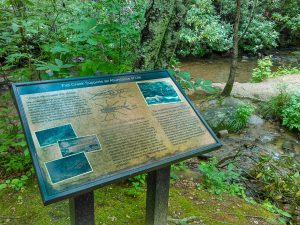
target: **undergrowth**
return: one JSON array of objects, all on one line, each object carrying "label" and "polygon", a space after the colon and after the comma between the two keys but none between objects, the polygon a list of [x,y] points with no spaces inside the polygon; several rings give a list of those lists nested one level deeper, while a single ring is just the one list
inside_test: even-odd
[{"label": "undergrowth", "polygon": [[278,120],[282,122],[282,124],[290,129],[295,129],[299,131],[300,131],[300,98],[297,94],[288,93],[285,89],[281,89],[280,94],[271,98],[267,103],[263,103],[260,110],[261,114],[266,118],[271,119]]},{"label": "undergrowth", "polygon": [[259,194],[263,195],[263,199],[268,199],[274,201],[278,206],[287,202],[292,205],[296,206],[300,204],[300,176],[299,172],[300,168],[300,162],[296,159],[294,154],[284,154],[279,157],[281,158],[270,156],[262,155],[259,160],[257,164],[254,168],[252,172],[256,179],[258,181],[262,184],[260,187]]},{"label": "undergrowth", "polygon": [[28,179],[33,173],[33,170],[29,152],[22,129],[19,118],[12,104],[7,102],[11,101],[10,93],[6,93],[1,95],[0,106],[0,144],[1,142],[0,151],[0,174],[1,179],[0,190],[8,187],[16,190],[20,190],[24,185]]},{"label": "undergrowth", "polygon": [[[256,190],[256,199],[263,200],[262,205],[270,211],[281,215],[280,221],[284,223],[288,221],[291,225],[292,217],[298,215],[293,215],[293,212],[296,212],[296,208],[300,203],[300,163],[294,154],[284,154],[279,157],[276,157],[264,155],[261,156],[258,163],[253,167],[252,176],[255,177],[255,181],[258,185],[258,188]],[[289,206],[289,213],[279,208],[286,204],[290,205]]]},{"label": "undergrowth", "polygon": [[215,157],[206,162],[200,162],[199,169],[203,175],[203,180],[202,184],[197,187],[201,188],[205,188],[210,192],[215,194],[228,193],[233,195],[237,195],[245,198],[245,188],[241,184],[242,176],[238,172],[236,168],[232,163],[228,164],[225,169],[220,169],[218,166],[218,161]]},{"label": "undergrowth", "polygon": [[[128,180],[130,183],[130,185],[128,189],[127,190],[127,194],[131,196],[135,197],[139,195],[141,191],[144,191],[145,183],[146,185],[147,174],[141,174],[139,175],[138,175],[128,179]],[[170,178],[174,180],[178,179],[178,177],[175,172],[176,171],[182,171],[186,169],[187,168],[186,165],[185,161],[182,161],[175,164],[171,165],[171,169]]]},{"label": "undergrowth", "polygon": [[226,122],[226,126],[229,131],[236,132],[244,128],[245,128],[252,113],[254,111],[251,105],[245,104],[241,104],[243,105],[240,105],[234,113],[234,114],[233,118]]},{"label": "undergrowth", "polygon": [[272,68],[273,64],[271,56],[267,56],[267,57],[258,60],[258,64],[257,68],[253,69],[252,77],[251,78],[251,82],[258,83],[256,82],[260,82],[267,78],[271,77],[272,75],[271,66]]},{"label": "undergrowth", "polygon": [[272,60],[272,56],[266,56],[265,58],[261,59],[258,60],[258,64],[257,68],[253,69],[251,80],[251,82],[256,83],[261,82],[266,79],[269,78],[281,76],[291,74],[300,74],[300,68],[294,67],[289,65],[287,66],[282,66],[278,67],[276,71],[272,72],[271,67],[272,69],[273,64]]},{"label": "undergrowth", "polygon": [[279,222],[286,224],[287,223],[292,224],[292,215],[289,213],[281,209],[283,203],[289,202],[294,208],[299,205],[300,195],[299,186],[300,188],[299,162],[291,155],[284,155],[279,160],[273,157],[261,156],[259,161],[253,170],[251,176],[255,178],[255,180],[261,184],[256,190],[257,196],[248,197],[246,194],[246,189],[243,183],[246,179],[245,177],[241,175],[241,171],[232,163],[229,163],[226,167],[220,168],[218,164],[218,160],[216,158],[212,158],[207,162],[200,162],[199,169],[203,175],[202,183],[198,185],[198,189],[206,189],[208,192],[219,195],[222,200],[222,193],[238,196],[250,203],[255,204],[260,203],[263,207],[269,211],[279,215]]}]

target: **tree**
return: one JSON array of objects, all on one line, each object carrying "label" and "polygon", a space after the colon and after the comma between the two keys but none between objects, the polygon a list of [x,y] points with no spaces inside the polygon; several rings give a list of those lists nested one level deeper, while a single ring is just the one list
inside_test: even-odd
[{"label": "tree", "polygon": [[139,55],[133,67],[137,70],[148,70],[168,67],[177,45],[179,37],[179,32],[183,24],[187,9],[188,0],[150,0],[148,7],[145,13],[145,23],[144,27],[141,32],[140,47]]},{"label": "tree", "polygon": [[236,12],[233,31],[233,53],[231,62],[230,73],[226,84],[221,94],[221,95],[225,96],[229,96],[230,95],[233,88],[238,62],[239,42],[241,40],[248,30],[253,19],[255,11],[255,9],[257,5],[257,0],[254,0],[253,3],[252,9],[248,20],[244,30],[242,32],[240,36],[239,33],[240,29],[241,9],[241,0],[236,0]]},{"label": "tree", "polygon": [[227,83],[226,84],[223,90],[221,95],[225,96],[229,96],[231,93],[233,86],[235,78],[238,60],[238,45],[239,39],[238,35],[239,29],[240,20],[241,12],[241,0],[236,0],[236,13],[234,25],[233,40],[233,54],[231,62],[230,72]]}]

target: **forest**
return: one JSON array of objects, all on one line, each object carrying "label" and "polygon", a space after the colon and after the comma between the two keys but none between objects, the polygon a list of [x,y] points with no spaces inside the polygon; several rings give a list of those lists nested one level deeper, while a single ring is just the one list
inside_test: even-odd
[{"label": "forest", "polygon": [[[10,88],[12,83],[112,74],[167,69],[178,82],[223,144],[220,150],[171,165],[170,203],[168,217],[168,224],[300,224],[300,7],[300,0],[97,0],[0,0],[0,224],[70,224],[68,203],[64,201],[44,207],[40,199],[36,176],[21,123]],[[96,220],[103,224],[144,224],[143,211],[145,207],[146,173],[95,191],[95,202]]]}]

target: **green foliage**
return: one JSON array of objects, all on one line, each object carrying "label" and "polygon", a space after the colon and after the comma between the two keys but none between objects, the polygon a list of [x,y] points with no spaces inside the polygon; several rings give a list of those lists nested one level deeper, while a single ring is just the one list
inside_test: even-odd
[{"label": "green foliage", "polygon": [[261,110],[260,110],[264,117],[269,118],[271,118],[277,120],[281,120],[283,125],[284,125],[290,129],[296,129],[300,131],[300,97],[297,95],[288,93],[285,89],[281,89],[279,95],[273,97],[266,103],[265,103],[261,106]]},{"label": "green foliage", "polygon": [[218,168],[218,162],[216,158],[212,158],[209,162],[202,162],[199,166],[199,170],[202,172],[203,176],[203,180],[202,184],[204,188],[208,189],[210,193],[220,194],[225,192],[231,194],[240,196],[245,197],[245,188],[239,182],[243,179],[240,175],[236,170],[233,164],[230,163],[224,170]]},{"label": "green foliage", "polygon": [[[254,53],[256,53],[263,49],[269,49],[277,46],[278,37],[278,33],[275,29],[275,24],[274,22],[269,20],[265,16],[260,13],[259,13],[254,16],[254,17],[250,24],[247,31],[242,38],[239,44],[241,48],[242,49],[247,52]],[[242,32],[245,30],[248,23],[249,18],[245,16],[243,17],[242,18],[242,24],[240,30]]]},{"label": "green foliage", "polygon": [[178,177],[175,172],[176,171],[183,171],[187,169],[187,167],[185,161],[181,161],[181,162],[174,164],[171,165],[171,173],[170,175],[171,179],[176,179],[174,180],[178,179]]},{"label": "green foliage", "polygon": [[271,68],[273,65],[272,59],[271,57],[273,56],[268,56],[266,57],[258,60],[258,64],[257,68],[254,69],[252,74],[251,81],[255,83],[260,82],[267,78],[272,77],[272,73]]},{"label": "green foliage", "polygon": [[251,80],[251,82],[257,83],[262,81],[268,78],[281,76],[289,74],[298,74],[300,73],[300,69],[296,67],[288,66],[282,66],[278,67],[276,71],[274,72],[273,73],[271,69],[273,65],[272,58],[272,56],[268,56],[261,59],[259,59],[257,68],[253,69]]},{"label": "green foliage", "polygon": [[[127,193],[131,196],[135,197],[138,196],[141,191],[144,191],[144,187],[146,182],[146,174],[141,174],[128,179],[131,185],[127,190]],[[186,165],[184,161],[181,161],[181,162],[171,165],[171,173],[170,175],[172,179],[178,179],[177,175],[173,172],[176,171],[182,171],[186,169]]]},{"label": "green foliage", "polygon": [[286,42],[285,45],[294,44],[299,44],[300,26],[300,13],[299,15],[300,7],[300,2],[297,0],[288,0],[284,1],[278,0],[272,0],[270,6],[271,16],[272,20],[276,23],[276,29],[282,32],[282,39]]},{"label": "green foliage", "polygon": [[74,66],[73,64],[65,64],[59,59],[54,59],[54,62],[56,63],[47,63],[43,62],[37,63],[34,65],[37,67],[36,70],[41,71],[45,71],[48,76],[46,76],[44,75],[43,79],[49,79],[53,76],[57,78],[63,78],[68,76],[69,74],[67,70],[65,70]]},{"label": "green foliage", "polygon": [[[216,1],[208,0],[196,0],[191,4],[187,14],[185,25],[181,32],[180,37],[179,53],[182,55],[193,55],[202,56],[212,51],[225,52],[232,48],[232,36],[233,30],[232,26],[236,8],[235,7],[235,2],[231,0]],[[255,53],[262,49],[277,47],[278,35],[275,22],[271,20],[266,16],[272,6],[265,4],[256,4],[255,6],[254,15],[249,23],[254,2],[254,1],[247,0],[242,2],[242,9],[241,22],[239,34],[241,38],[239,42],[239,47],[243,50],[247,52]]]},{"label": "green foliage", "polygon": [[244,128],[245,128],[252,113],[254,111],[251,105],[243,104],[244,105],[240,105],[234,113],[234,117],[228,123],[227,127],[229,131],[237,132],[238,131]]},{"label": "green foliage", "polygon": [[[292,154],[284,154],[279,157],[266,156],[262,156],[252,172],[253,176],[256,177],[257,181],[261,183],[260,188],[258,191],[262,196],[260,197],[263,199],[267,199],[279,207],[283,203],[287,202],[294,207],[300,204],[300,163],[298,159]],[[276,212],[286,217],[292,217],[287,213],[276,208]]]},{"label": "green foliage", "polygon": [[20,191],[25,185],[29,178],[34,172],[32,167],[30,170],[25,173],[27,174],[20,176],[22,177],[16,178],[11,179],[13,180],[7,179],[4,184],[0,184],[0,190],[7,188],[8,188],[12,189],[16,191]]},{"label": "green foliage", "polygon": [[0,143],[1,141],[0,150],[0,173],[4,179],[9,179],[5,184],[1,184],[0,188],[10,187],[18,190],[25,183],[27,179],[32,173],[32,166],[30,158],[29,152],[18,116],[13,106],[8,104],[8,100],[10,100],[10,96],[8,92],[7,94],[1,95],[0,108]]},{"label": "green foliage", "polygon": [[286,104],[286,103],[290,101],[290,96],[286,91],[286,89],[282,88],[280,90],[280,94],[271,98],[267,103],[264,103],[260,105],[261,109],[259,110],[262,115],[266,118],[270,118],[278,120],[280,119],[282,115],[282,111]]},{"label": "green foliage", "polygon": [[74,1],[67,0],[63,2],[51,1],[42,1],[32,0],[24,1],[0,0],[1,5],[0,26],[0,58],[2,63],[0,65],[4,70],[10,70],[20,66],[28,66],[30,70],[39,70],[39,76],[31,77],[29,79],[47,79],[58,78],[77,75],[91,75],[101,73],[116,73],[131,70],[131,66],[136,57],[135,53],[138,47],[140,30],[141,30],[144,12],[146,5],[143,1],[135,1],[129,2],[113,0],[83,2],[78,0]]},{"label": "green foliage", "polygon": [[300,68],[289,66],[282,66],[278,67],[276,71],[272,73],[272,77],[276,77],[290,74],[300,74]]},{"label": "green foliage", "polygon": [[140,192],[144,190],[144,186],[146,181],[146,174],[142,174],[138,175],[128,179],[130,181],[131,185],[127,190],[127,194],[134,197],[138,196]]},{"label": "green foliage", "polygon": [[284,106],[282,110],[282,124],[286,126],[290,129],[298,129],[300,132],[300,97],[295,95],[292,95],[289,100]]},{"label": "green foliage", "polygon": [[[58,1],[32,0],[21,1],[11,0],[0,0],[0,49],[1,69],[9,70],[22,66],[27,66],[34,71],[38,66],[40,75],[30,77],[30,79],[46,79],[69,76],[105,73],[116,73],[131,70],[139,44],[140,33],[143,26],[145,9],[147,5],[145,1],[121,1],[115,0],[93,1],[66,0],[62,2]],[[235,3],[231,0],[217,1],[195,0],[190,5],[186,18],[185,25],[180,34],[180,41],[178,52],[183,55],[192,54],[201,56],[212,51],[225,52],[232,48],[232,25],[235,9]],[[276,46],[278,39],[278,31],[285,35],[291,35],[295,40],[299,35],[299,2],[295,0],[281,1],[277,0],[267,1],[256,5],[252,22],[248,25],[254,1],[247,0],[242,2],[242,12],[240,35],[240,47],[245,51],[254,53],[262,49]],[[69,68],[63,68],[55,62],[56,58],[66,65],[74,65]]]},{"label": "green foliage", "polygon": [[216,11],[212,1],[197,0],[192,3],[187,13],[186,19],[185,26],[182,30],[180,37],[181,42],[179,54],[186,55],[190,54],[195,55],[202,56],[206,53],[211,50],[220,51],[218,52],[226,51],[230,49],[232,45],[231,28],[230,24],[226,23],[227,22],[221,20]]},{"label": "green foliage", "polygon": [[178,72],[170,71],[172,75],[174,75],[177,79],[182,88],[188,90],[195,90],[195,91],[199,88],[200,88],[207,93],[215,93],[216,91],[217,90],[213,87],[212,86],[212,81],[199,78],[194,81],[191,79],[190,74],[189,72]]},{"label": "green foliage", "polygon": [[[277,214],[281,216],[278,220],[283,224],[287,224],[288,221],[290,221],[290,219],[292,216],[288,213],[284,211],[277,207],[268,200],[265,200],[262,204],[263,207],[269,211]],[[290,224],[292,224],[291,222]]]},{"label": "green foliage", "polygon": [[183,170],[187,169],[187,167],[185,161],[181,161],[181,162],[174,164],[171,165],[171,170],[176,171],[185,171]]}]

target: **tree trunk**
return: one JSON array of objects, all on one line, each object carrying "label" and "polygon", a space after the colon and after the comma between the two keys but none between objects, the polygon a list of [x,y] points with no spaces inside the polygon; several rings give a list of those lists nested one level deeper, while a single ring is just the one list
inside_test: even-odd
[{"label": "tree trunk", "polygon": [[186,14],[187,12],[187,7],[189,0],[176,0],[175,7],[173,11],[173,13],[166,31],[164,37],[157,60],[155,66],[155,68],[168,68],[177,46],[179,39],[179,37],[180,31],[184,23]]},{"label": "tree trunk", "polygon": [[149,5],[146,11],[145,16],[145,24],[141,34],[140,48],[139,55],[134,65],[134,70],[149,70],[154,69],[165,68],[168,66],[172,56],[173,56],[178,41],[180,28],[181,28],[185,18],[186,10],[187,0],[150,0]]},{"label": "tree trunk", "polygon": [[221,94],[223,96],[229,96],[231,93],[233,86],[235,78],[238,61],[238,50],[239,34],[238,36],[240,20],[241,12],[241,0],[236,0],[236,13],[234,25],[233,42],[233,53],[231,63],[230,72],[228,80]]}]

